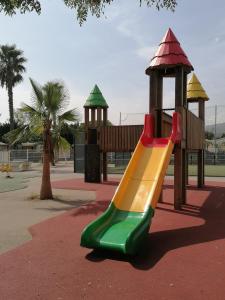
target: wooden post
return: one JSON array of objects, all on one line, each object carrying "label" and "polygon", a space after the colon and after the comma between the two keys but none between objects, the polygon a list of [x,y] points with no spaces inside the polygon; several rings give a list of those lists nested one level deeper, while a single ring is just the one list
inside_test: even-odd
[{"label": "wooden post", "polygon": [[[107,181],[107,153],[105,152],[104,151],[102,155],[102,159],[103,169],[102,167],[103,175],[103,181]],[[103,126],[107,126],[107,108],[104,108],[103,111]]]},{"label": "wooden post", "polygon": [[76,155],[75,140],[75,135],[73,135],[73,153],[74,167],[74,173],[76,173]]},{"label": "wooden post", "polygon": [[187,94],[187,74],[184,70],[183,77],[183,106],[187,109],[188,109]]},{"label": "wooden post", "polygon": [[[155,115],[155,136],[158,137],[162,137],[162,116],[163,98],[163,78],[161,74],[159,72],[157,75],[157,86],[156,103],[156,107],[157,109]],[[163,189],[162,189],[158,202],[162,203],[163,201]]]},{"label": "wooden post", "polygon": [[103,126],[107,126],[107,108],[104,108],[103,111]]},{"label": "wooden post", "polygon": [[201,149],[199,150],[198,151],[198,167],[197,165],[198,169],[198,185],[197,183],[198,188],[202,188],[204,184],[204,170],[203,172],[204,166],[204,151],[205,150]]},{"label": "wooden post", "polygon": [[101,111],[102,109],[101,108],[97,108],[97,127],[101,126],[101,122],[102,120],[101,115]]},{"label": "wooden post", "polygon": [[[200,149],[199,151],[198,149],[198,188],[201,188],[204,184],[204,149]],[[205,118],[205,105],[204,101],[199,100],[199,117],[203,122],[204,124]]]},{"label": "wooden post", "polygon": [[190,184],[189,183],[189,154],[187,150],[186,152],[186,185]]},{"label": "wooden post", "polygon": [[[183,99],[184,105],[188,111],[188,107],[189,105],[187,99],[187,73],[184,74],[183,92]],[[185,185],[187,186],[189,183],[189,154],[187,150],[187,142],[186,145],[186,158],[185,175]],[[187,118],[186,121],[186,131],[188,127],[187,126]],[[186,134],[187,136],[187,131]]]},{"label": "wooden post", "polygon": [[186,161],[187,157],[187,153],[186,149],[182,149],[182,174],[183,172],[182,177],[182,204],[186,204],[186,178],[187,178],[186,174],[187,168],[186,170],[187,163],[187,159]]},{"label": "wooden post", "polygon": [[203,185],[205,185],[205,149],[203,149]]},{"label": "wooden post", "polygon": [[[175,152],[174,179],[174,205],[175,209],[180,209],[182,204],[183,203],[186,192],[185,185],[184,173],[185,163],[185,151],[182,150],[182,146],[184,148],[181,140],[181,144],[175,146]],[[181,113],[182,123],[183,124],[183,98],[184,95],[183,90],[183,68],[181,67],[177,67],[176,71],[175,86],[175,111]],[[186,128],[182,128],[182,131],[187,129]]]},{"label": "wooden post", "polygon": [[157,83],[158,81],[157,70],[155,70],[151,72],[150,79],[150,83],[149,100],[149,113],[153,114],[155,116],[156,111],[155,110],[157,106]]},{"label": "wooden post", "polygon": [[95,120],[96,122],[95,117],[95,108],[91,108],[91,126],[94,127],[95,127]]},{"label": "wooden post", "polygon": [[182,187],[183,185],[182,192],[182,204],[185,204],[186,202],[186,187],[188,179],[188,162],[187,157],[188,159],[187,148],[187,144],[186,140],[187,132],[187,120],[186,111],[188,106],[187,101],[187,74],[183,69],[183,106],[185,109],[185,115],[182,116],[182,118],[185,118],[182,123],[183,128],[183,132],[182,136],[184,140],[183,142],[182,149],[183,154],[182,161],[182,173],[183,171],[182,180],[183,180]]},{"label": "wooden post", "polygon": [[89,120],[89,108],[87,107],[85,107],[85,144],[87,144],[88,138],[88,134]]},{"label": "wooden post", "polygon": [[88,127],[89,123],[89,108],[85,107],[85,127]]},{"label": "wooden post", "polygon": [[156,104],[157,108],[155,124],[156,128],[156,137],[162,137],[162,116],[163,98],[163,78],[160,73],[159,75],[158,73],[157,80],[157,96],[156,94],[157,99]]}]

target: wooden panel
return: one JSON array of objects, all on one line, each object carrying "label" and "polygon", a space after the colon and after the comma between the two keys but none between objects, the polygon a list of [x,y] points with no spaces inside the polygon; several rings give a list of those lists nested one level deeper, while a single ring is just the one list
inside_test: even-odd
[{"label": "wooden panel", "polygon": [[133,125],[129,126],[112,126],[102,127],[98,130],[100,130],[100,140],[99,142],[101,151],[106,152],[129,152],[134,150],[139,139],[143,129],[143,125]]},{"label": "wooden panel", "polygon": [[163,113],[162,120],[163,118],[162,125],[162,137],[166,137],[170,136],[172,128],[172,117],[169,115],[165,113]]},{"label": "wooden panel", "polygon": [[100,159],[100,153],[99,146],[97,145],[91,144],[89,145],[85,145],[85,182],[93,182],[97,183],[101,182],[101,178]]},{"label": "wooden panel", "polygon": [[[143,125],[128,125],[126,126],[108,126],[99,128],[99,138],[100,136],[99,142],[100,148],[102,152],[130,152],[134,150],[141,135],[143,129]],[[164,113],[163,116],[163,137],[167,137],[171,134],[172,122],[172,117]]]},{"label": "wooden panel", "polygon": [[195,150],[200,149],[204,149],[204,121],[200,119],[192,113],[189,111],[187,111],[187,149],[191,150],[191,149]]}]

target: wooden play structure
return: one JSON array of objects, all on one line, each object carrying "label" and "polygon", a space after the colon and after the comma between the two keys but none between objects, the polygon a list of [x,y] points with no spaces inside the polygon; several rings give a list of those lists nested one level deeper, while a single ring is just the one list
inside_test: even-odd
[{"label": "wooden play structure", "polygon": [[106,181],[107,179],[107,154],[105,150],[100,145],[100,128],[106,128],[107,122],[107,115],[108,105],[97,85],[96,84],[86,102],[84,106],[85,114],[85,182],[101,182],[101,173],[103,173],[103,180]]},{"label": "wooden play structure", "polygon": [[[189,152],[193,152],[193,150],[197,151],[198,163],[198,187],[201,188],[204,184],[204,154],[205,132],[205,101],[210,100],[198,79],[196,75],[193,73],[191,78],[188,83],[187,88],[187,105],[194,103],[198,103],[198,118],[202,121],[203,131],[199,145],[198,146],[199,139],[198,134],[195,130],[195,123],[193,122],[191,123],[189,119],[194,117],[190,117],[190,111],[187,111],[187,126],[192,126],[192,128],[187,128],[187,133],[193,132],[193,138],[188,136],[188,141],[192,142],[193,139],[195,139],[193,143],[189,145],[189,148],[187,154],[187,162],[188,158]],[[186,183],[188,183],[188,163],[186,167],[187,169],[186,173],[187,177]]]},{"label": "wooden play structure", "polygon": [[[149,66],[146,70],[146,74],[150,77],[149,112],[154,116],[155,124],[154,137],[166,137],[170,134],[172,127],[172,117],[165,111],[172,110],[179,113],[181,117],[182,131],[181,142],[174,147],[174,207],[179,210],[186,201],[186,186],[188,182],[188,153],[193,152],[198,152],[198,188],[204,186],[204,134],[205,101],[209,99],[197,78],[194,74],[187,85],[187,76],[193,69],[191,64],[171,29],[169,29],[165,35],[155,55],[152,59]],[[84,106],[85,114],[85,182],[101,182],[101,172],[103,175],[103,181],[107,180],[107,152],[133,152],[136,146],[144,126],[107,126],[107,112],[108,106],[99,88],[95,86]],[[175,78],[175,96],[174,107],[168,109],[163,107],[163,79],[167,77],[171,77]],[[194,102],[198,103],[199,111],[197,116],[188,109],[188,104]]]}]

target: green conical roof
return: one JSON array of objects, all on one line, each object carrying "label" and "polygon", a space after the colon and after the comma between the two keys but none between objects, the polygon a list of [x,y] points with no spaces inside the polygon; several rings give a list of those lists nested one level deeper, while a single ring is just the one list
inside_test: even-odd
[{"label": "green conical roof", "polygon": [[85,105],[84,103],[84,107],[92,107],[96,108],[97,107],[104,108],[108,108],[108,105],[100,90],[96,84],[87,99]]}]

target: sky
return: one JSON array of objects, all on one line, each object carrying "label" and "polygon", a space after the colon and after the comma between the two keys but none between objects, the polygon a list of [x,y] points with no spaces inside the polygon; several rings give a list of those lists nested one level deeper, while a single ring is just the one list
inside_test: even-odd
[{"label": "sky", "polygon": [[[17,48],[22,49],[27,60],[26,67],[27,71],[24,77],[24,81],[14,88],[14,105],[17,109],[22,102],[30,103],[31,95],[29,77],[42,84],[52,80],[63,80],[70,94],[70,103],[69,108],[78,108],[82,120],[84,102],[95,84],[99,86],[109,106],[109,118],[114,125],[118,125],[121,111],[123,124],[142,123],[143,113],[148,113],[149,78],[144,72],[169,26],[175,34],[193,66],[198,77],[206,91],[210,99],[206,106],[225,105],[225,1],[221,0],[215,1],[177,0],[178,4],[174,13],[164,10],[157,11],[155,8],[139,7],[139,0],[114,0],[114,3],[106,8],[105,15],[99,19],[89,16],[87,21],[81,28],[76,19],[75,12],[66,7],[62,0],[42,0],[42,14],[29,13],[10,17],[0,13],[0,44],[16,44]],[[174,80],[165,79],[163,107],[174,107]],[[5,89],[0,88],[0,123],[9,119],[7,93]]]}]

